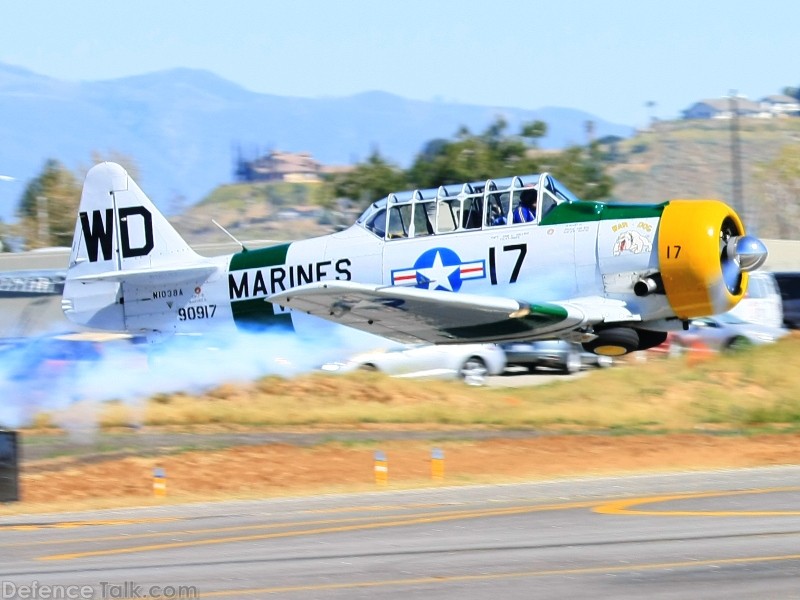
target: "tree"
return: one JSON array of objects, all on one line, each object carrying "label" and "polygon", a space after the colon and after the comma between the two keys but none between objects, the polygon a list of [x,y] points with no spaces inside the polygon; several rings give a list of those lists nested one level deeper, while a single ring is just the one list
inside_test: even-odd
[{"label": "tree", "polygon": [[20,220],[20,229],[28,249],[56,246],[69,246],[72,239],[81,191],[79,183],[70,171],[55,159],[48,159],[45,163],[40,175],[29,182],[22,196],[17,209],[17,215]]},{"label": "tree", "polygon": [[[376,152],[363,164],[358,165],[352,172],[334,179],[336,194],[364,203],[364,199],[373,200],[398,190],[415,188],[420,189],[435,188],[442,185],[501,178],[550,170],[579,196],[588,199],[606,198],[610,195],[613,181],[605,172],[601,146],[595,143],[587,148],[575,147],[560,153],[542,153],[537,150],[538,140],[547,134],[547,125],[542,121],[524,122],[518,135],[507,135],[508,122],[502,117],[498,117],[481,134],[472,134],[466,126],[460,126],[452,140],[438,138],[427,141],[412,165],[405,173],[389,164]],[[546,170],[542,161],[546,158],[548,164]]]},{"label": "tree", "polygon": [[0,218],[0,253],[6,252],[10,252],[11,250],[6,240],[7,228],[6,224]]},{"label": "tree", "polygon": [[390,163],[381,156],[378,150],[374,149],[365,163],[358,164],[352,171],[334,176],[332,182],[333,187],[336,197],[343,197],[351,199],[365,207],[371,202],[407,186],[407,181],[404,173],[400,168]]},{"label": "tree", "polygon": [[794,98],[800,101],[800,87],[786,87],[782,89],[782,93],[786,95]]},{"label": "tree", "polygon": [[127,154],[114,150],[102,152],[96,150],[91,152],[91,163],[90,167],[85,169],[86,172],[92,167],[100,163],[105,161],[117,163],[123,167],[133,181],[140,181],[140,174],[138,166],[135,160]]},{"label": "tree", "polygon": [[539,121],[524,125],[519,136],[509,136],[505,134],[508,124],[504,118],[498,117],[482,134],[471,134],[465,126],[460,127],[454,141],[436,139],[427,143],[408,171],[408,178],[414,188],[431,188],[447,184],[496,178],[517,174],[538,171],[538,161],[530,156],[529,150],[536,145],[534,141],[546,133],[546,125]]},{"label": "tree", "polygon": [[535,141],[545,136],[547,132],[547,127],[546,123],[540,120],[537,120],[524,124],[520,135],[525,138]]},{"label": "tree", "polygon": [[593,143],[587,148],[576,146],[570,147],[556,156],[550,169],[555,177],[562,181],[575,195],[584,200],[595,200],[608,198],[613,188],[613,179],[605,173],[602,154],[599,144]]}]

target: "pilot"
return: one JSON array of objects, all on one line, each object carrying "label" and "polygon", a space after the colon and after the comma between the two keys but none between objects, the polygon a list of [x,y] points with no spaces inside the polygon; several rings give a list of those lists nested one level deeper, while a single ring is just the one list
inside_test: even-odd
[{"label": "pilot", "polygon": [[520,223],[531,222],[535,220],[535,216],[537,196],[537,191],[531,187],[522,191],[520,195],[520,202],[513,212],[513,223]]},{"label": "pilot", "polygon": [[491,205],[491,219],[490,223],[492,226],[499,225],[505,225],[507,222],[505,214],[503,212],[502,206],[498,201],[494,200]]}]

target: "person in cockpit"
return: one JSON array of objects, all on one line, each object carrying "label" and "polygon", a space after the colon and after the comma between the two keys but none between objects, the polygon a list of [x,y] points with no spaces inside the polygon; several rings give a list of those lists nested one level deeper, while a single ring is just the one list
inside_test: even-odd
[{"label": "person in cockpit", "polygon": [[537,198],[537,191],[532,188],[526,188],[520,194],[520,202],[513,212],[513,223],[523,223],[535,221],[536,204]]}]

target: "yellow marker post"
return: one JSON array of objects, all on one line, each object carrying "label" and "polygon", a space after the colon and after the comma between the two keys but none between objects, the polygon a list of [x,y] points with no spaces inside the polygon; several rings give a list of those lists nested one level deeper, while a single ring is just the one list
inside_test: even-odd
[{"label": "yellow marker post", "polygon": [[444,477],[444,451],[440,448],[433,448],[431,454],[431,475],[433,480],[442,480]]},{"label": "yellow marker post", "polygon": [[154,496],[159,497],[165,497],[167,489],[165,469],[158,467],[154,468],[153,477],[153,490]]},{"label": "yellow marker post", "polygon": [[374,471],[376,484],[381,485],[386,485],[388,482],[388,462],[385,453],[382,451],[376,451],[374,454]]}]

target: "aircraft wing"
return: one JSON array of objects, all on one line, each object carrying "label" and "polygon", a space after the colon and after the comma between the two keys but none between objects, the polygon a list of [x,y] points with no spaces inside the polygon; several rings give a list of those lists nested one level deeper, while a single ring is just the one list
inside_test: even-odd
[{"label": "aircraft wing", "polygon": [[308,313],[328,320],[403,342],[455,343],[462,342],[497,341],[542,337],[562,337],[583,326],[603,322],[641,320],[627,309],[624,302],[597,297],[576,299],[563,302],[528,303],[510,298],[429,290],[407,287],[373,285],[342,281],[329,281],[309,284],[270,296],[269,301],[288,308]]}]

